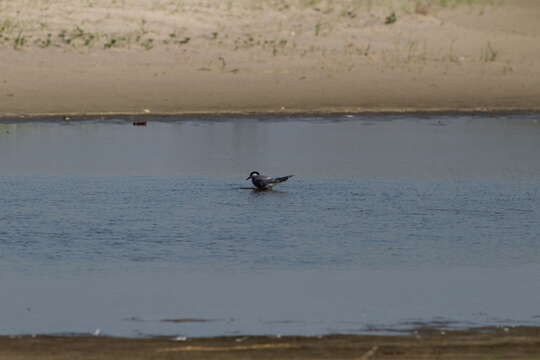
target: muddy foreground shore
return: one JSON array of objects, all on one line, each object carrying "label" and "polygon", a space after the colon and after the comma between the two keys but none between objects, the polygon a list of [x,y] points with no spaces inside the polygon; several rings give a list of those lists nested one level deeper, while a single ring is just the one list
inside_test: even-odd
[{"label": "muddy foreground shore", "polygon": [[532,327],[498,327],[478,329],[467,331],[445,331],[429,329],[420,329],[406,336],[348,335],[335,335],[320,337],[270,337],[246,336],[190,339],[178,338],[132,339],[95,336],[75,336],[71,337],[53,336],[8,336],[0,337],[0,359],[41,359],[45,360],[76,359],[266,359],[536,359],[540,358],[540,328]]}]

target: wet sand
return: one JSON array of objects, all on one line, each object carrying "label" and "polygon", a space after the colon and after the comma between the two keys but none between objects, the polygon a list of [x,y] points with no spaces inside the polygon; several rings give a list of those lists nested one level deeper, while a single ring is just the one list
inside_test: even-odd
[{"label": "wet sand", "polygon": [[0,337],[0,359],[71,359],[215,359],[349,359],[536,359],[540,358],[540,329],[527,327],[477,329],[470,331],[445,331],[430,329],[418,329],[414,335],[403,336],[351,335],[338,335],[319,337],[228,337],[172,340],[163,338],[151,339],[132,339],[91,336],[70,337],[46,336]]},{"label": "wet sand", "polygon": [[359,1],[237,1],[233,2],[164,0],[159,2],[98,0],[57,1],[40,0],[19,2],[0,2],[0,11],[3,15],[0,32],[0,116],[91,114],[152,114],[278,112],[438,111],[540,110],[540,50],[538,46],[540,3],[534,0],[416,1],[409,0]]}]

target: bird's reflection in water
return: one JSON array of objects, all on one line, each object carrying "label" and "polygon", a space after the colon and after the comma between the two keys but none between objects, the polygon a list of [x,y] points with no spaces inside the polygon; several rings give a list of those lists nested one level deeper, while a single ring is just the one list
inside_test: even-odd
[{"label": "bird's reflection in water", "polygon": [[260,189],[253,187],[238,187],[234,189],[243,190],[251,190],[251,192],[255,194],[266,193],[277,193],[286,194],[287,192],[279,190],[273,189]]}]

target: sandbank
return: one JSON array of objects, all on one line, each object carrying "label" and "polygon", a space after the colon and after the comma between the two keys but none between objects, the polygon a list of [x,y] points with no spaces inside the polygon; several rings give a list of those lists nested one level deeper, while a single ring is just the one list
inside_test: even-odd
[{"label": "sandbank", "polygon": [[0,1],[0,116],[155,114],[321,112],[325,113],[377,111],[540,111],[540,21],[540,2],[533,0],[457,0],[435,1],[389,0],[375,1],[331,0],[261,1],[163,0],[159,1],[69,0]]}]

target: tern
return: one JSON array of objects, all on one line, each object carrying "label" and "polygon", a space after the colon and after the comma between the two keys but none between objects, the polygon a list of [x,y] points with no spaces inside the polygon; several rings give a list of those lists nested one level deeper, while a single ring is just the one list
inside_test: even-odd
[{"label": "tern", "polygon": [[273,178],[268,176],[262,175],[257,171],[252,171],[246,180],[251,180],[254,186],[259,190],[269,190],[275,185],[285,181],[295,175],[290,175],[286,176]]}]

